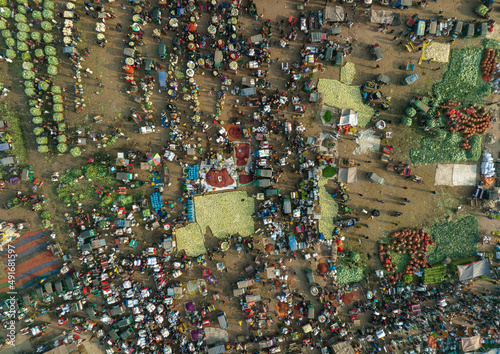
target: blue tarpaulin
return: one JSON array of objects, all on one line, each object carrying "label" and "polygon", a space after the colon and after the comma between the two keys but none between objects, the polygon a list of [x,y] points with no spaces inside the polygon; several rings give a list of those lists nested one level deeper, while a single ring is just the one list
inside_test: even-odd
[{"label": "blue tarpaulin", "polygon": [[199,165],[194,165],[192,166],[188,166],[187,180],[188,179],[198,179],[199,177]]},{"label": "blue tarpaulin", "polygon": [[157,191],[156,191],[152,193],[150,197],[151,203],[152,208],[157,212],[161,209],[163,205],[162,198],[161,194]]},{"label": "blue tarpaulin", "polygon": [[295,238],[295,236],[290,236],[289,239],[289,246],[291,251],[293,252],[298,250],[298,247],[297,242]]},{"label": "blue tarpaulin", "polygon": [[194,203],[192,199],[189,199],[187,202],[187,217],[190,222],[195,222],[195,214]]}]

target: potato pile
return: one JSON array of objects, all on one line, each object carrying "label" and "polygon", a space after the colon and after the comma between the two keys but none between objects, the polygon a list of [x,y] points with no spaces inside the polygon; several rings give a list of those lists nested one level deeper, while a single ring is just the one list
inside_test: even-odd
[{"label": "potato pile", "polygon": [[483,58],[480,64],[480,67],[482,71],[483,77],[488,79],[488,81],[491,79],[494,73],[497,61],[496,60],[495,51],[491,48],[486,48],[483,54]]},{"label": "potato pile", "polygon": [[[388,276],[388,279],[395,282],[401,278],[403,274],[414,274],[420,267],[427,268],[429,267],[426,257],[426,253],[428,246],[434,244],[434,242],[430,240],[429,234],[425,233],[423,229],[415,229],[405,228],[401,230],[390,234],[391,242],[390,244],[379,244],[379,258],[385,271],[391,273],[396,273]],[[395,267],[391,254],[393,252],[399,254],[408,254],[410,258],[409,262],[404,268],[403,273],[397,273],[395,271]]]},{"label": "potato pile", "polygon": [[470,106],[468,107],[463,107],[457,110],[452,108],[447,110],[447,119],[446,123],[448,131],[452,133],[459,131],[465,139],[469,138],[476,133],[480,134],[484,134],[491,125],[492,114],[488,112],[482,107],[478,110],[474,107]]}]

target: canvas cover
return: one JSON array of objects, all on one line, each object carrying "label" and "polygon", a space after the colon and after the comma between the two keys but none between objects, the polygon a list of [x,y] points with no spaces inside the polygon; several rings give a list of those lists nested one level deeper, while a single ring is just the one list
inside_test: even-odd
[{"label": "canvas cover", "polygon": [[332,348],[335,354],[355,354],[354,350],[349,342],[345,341],[336,344],[332,346]]},{"label": "canvas cover", "polygon": [[358,123],[358,112],[355,111],[350,109],[342,109],[341,114],[340,120],[338,126],[347,125],[356,126]]},{"label": "canvas cover", "polygon": [[393,22],[394,18],[394,13],[390,11],[382,10],[371,10],[371,13],[370,20],[372,23],[385,24],[390,24]]},{"label": "canvas cover", "polygon": [[479,335],[472,337],[462,337],[461,339],[462,347],[462,351],[467,352],[481,348],[481,337],[482,336]]},{"label": "canvas cover", "polygon": [[330,22],[343,22],[345,19],[345,13],[343,7],[339,6],[327,6],[329,7],[325,7],[324,13],[324,17],[325,21]]},{"label": "canvas cover", "polygon": [[459,281],[463,281],[475,278],[481,276],[486,275],[490,275],[491,273],[488,261],[484,258],[483,260],[466,265],[461,265],[457,266],[458,269]]},{"label": "canvas cover", "polygon": [[338,180],[339,182],[348,183],[353,183],[357,182],[357,168],[355,167],[351,167],[349,168],[340,168],[339,171],[339,175]]}]

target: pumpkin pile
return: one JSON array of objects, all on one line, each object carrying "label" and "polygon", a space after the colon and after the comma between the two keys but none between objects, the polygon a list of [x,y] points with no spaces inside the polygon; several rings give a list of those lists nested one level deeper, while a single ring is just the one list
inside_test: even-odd
[{"label": "pumpkin pile", "polygon": [[[464,107],[459,109],[451,108],[447,110],[447,119],[446,123],[448,131],[452,133],[459,131],[465,139],[469,138],[476,133],[480,134],[484,134],[491,125],[492,114],[488,112],[482,107],[478,109],[472,106]],[[463,145],[467,147],[467,144]]]},{"label": "pumpkin pile", "polygon": [[490,81],[494,73],[497,61],[496,62],[496,58],[495,51],[491,48],[486,48],[483,54],[483,58],[480,64],[480,67],[482,71],[483,76],[483,80],[487,82]]},{"label": "pumpkin pile", "polygon": [[[434,243],[430,238],[429,234],[425,233],[423,229],[415,229],[405,228],[401,230],[390,234],[391,242],[388,244],[379,244],[379,258],[385,271],[393,274],[386,276],[390,281],[395,282],[400,279],[401,279],[403,274],[414,274],[420,267],[427,268],[429,267],[426,256],[427,249],[429,245],[433,245]],[[398,254],[408,254],[410,258],[402,273],[396,273],[391,254],[392,252]]]},{"label": "pumpkin pile", "polygon": [[461,104],[460,102],[447,101],[449,102],[444,102],[439,105],[442,107],[450,107],[462,105]]}]

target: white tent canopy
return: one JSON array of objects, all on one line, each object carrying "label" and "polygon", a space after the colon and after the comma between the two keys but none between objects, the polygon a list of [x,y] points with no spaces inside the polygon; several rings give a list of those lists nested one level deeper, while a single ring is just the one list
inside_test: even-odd
[{"label": "white tent canopy", "polygon": [[356,126],[358,123],[358,112],[355,111],[350,109],[342,109],[339,124],[338,123],[339,126],[346,125]]},{"label": "white tent canopy", "polygon": [[339,6],[326,6],[324,10],[324,18],[326,22],[343,22],[345,19],[345,12],[343,7]]},{"label": "white tent canopy", "polygon": [[491,273],[488,261],[484,258],[483,260],[466,265],[461,265],[457,266],[458,269],[459,281],[463,281],[467,280],[484,275],[490,275]]}]

